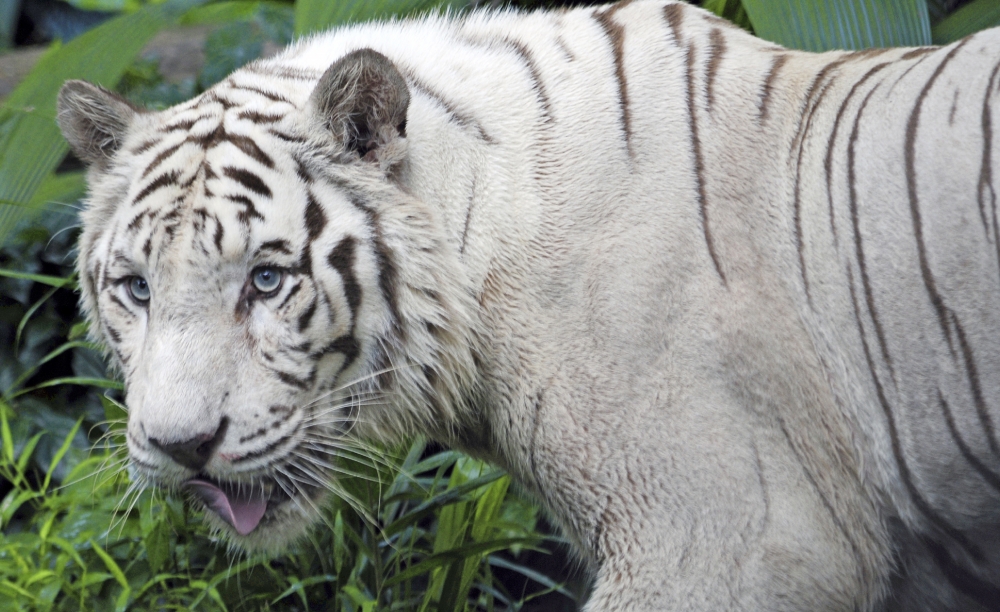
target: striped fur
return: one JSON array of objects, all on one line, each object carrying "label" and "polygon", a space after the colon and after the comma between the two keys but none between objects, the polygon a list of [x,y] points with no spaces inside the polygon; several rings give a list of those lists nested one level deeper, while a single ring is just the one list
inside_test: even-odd
[{"label": "striped fur", "polygon": [[[629,1],[609,6],[560,12],[505,12],[356,26],[305,40],[272,59],[251,64],[187,104],[148,114],[91,85],[68,83],[60,99],[60,124],[77,153],[92,164],[79,261],[84,310],[128,383],[129,446],[135,475],[157,485],[176,488],[192,477],[271,491],[264,522],[243,536],[210,512],[207,517],[245,548],[277,548],[301,534],[334,481],[336,454],[361,440],[393,440],[418,431],[501,464],[546,506],[595,576],[589,610],[1000,610],[1000,225],[997,208],[1000,31],[984,31],[950,47],[808,54],[776,48],[683,3]],[[253,274],[267,264],[284,275],[273,296],[254,289]],[[148,304],[128,292],[137,276],[149,283]]]}]

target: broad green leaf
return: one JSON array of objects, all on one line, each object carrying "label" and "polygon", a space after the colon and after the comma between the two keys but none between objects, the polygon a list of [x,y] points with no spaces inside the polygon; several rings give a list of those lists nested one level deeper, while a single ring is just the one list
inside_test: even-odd
[{"label": "broad green leaf", "polygon": [[204,0],[174,0],[161,4],[148,6],[132,14],[113,19],[63,45],[54,44],[0,108],[0,245],[17,222],[37,210],[36,193],[44,180],[56,167],[68,149],[55,122],[55,104],[58,91],[65,80],[76,78],[113,86],[145,45],[161,28],[176,21],[182,13]]},{"label": "broad green leaf", "polygon": [[926,0],[742,0],[756,35],[787,47],[812,51],[823,51],[837,49],[862,49],[872,47],[913,46],[930,45],[931,35]]},{"label": "broad green leaf", "polygon": [[150,571],[155,573],[159,571],[170,556],[170,529],[164,520],[158,521],[144,538],[144,542],[146,550],[148,562],[150,566]]},{"label": "broad green leaf", "polygon": [[339,25],[395,16],[404,16],[428,9],[449,7],[454,10],[465,8],[471,3],[467,0],[341,0],[337,1],[325,0],[298,0],[295,5],[295,35],[299,36],[324,30]]},{"label": "broad green leaf", "polygon": [[980,30],[995,26],[1000,25],[1000,0],[974,0],[956,11],[935,25],[931,31],[932,39],[935,44],[947,44],[953,42]]},{"label": "broad green leaf", "polygon": [[274,4],[267,2],[251,2],[236,0],[216,2],[190,10],[180,21],[181,25],[189,25],[224,24],[251,19],[262,4]]},{"label": "broad green leaf", "polygon": [[80,171],[48,175],[38,188],[30,204],[30,208],[40,208],[45,207],[51,212],[61,212],[67,214],[75,214],[75,204],[86,192],[86,182],[85,173]]}]

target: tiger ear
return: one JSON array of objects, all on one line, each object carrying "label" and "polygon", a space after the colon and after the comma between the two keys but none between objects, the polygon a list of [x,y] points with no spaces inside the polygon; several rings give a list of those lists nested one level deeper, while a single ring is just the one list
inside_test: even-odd
[{"label": "tiger ear", "polygon": [[399,160],[394,158],[400,151],[401,139],[406,137],[406,115],[410,97],[406,82],[394,64],[383,55],[371,49],[366,48],[348,54],[331,65],[321,77],[310,98],[311,107],[336,140],[343,144],[345,152],[352,152],[365,161],[378,162],[384,168]]},{"label": "tiger ear", "polygon": [[57,98],[57,122],[63,134],[75,154],[86,163],[104,169],[113,155],[123,144],[128,128],[141,111],[122,97],[101,87],[79,80],[70,80],[63,85]]}]

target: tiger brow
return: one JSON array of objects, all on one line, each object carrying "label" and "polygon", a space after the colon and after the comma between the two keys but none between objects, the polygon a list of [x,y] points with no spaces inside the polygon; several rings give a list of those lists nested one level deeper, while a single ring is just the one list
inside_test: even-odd
[{"label": "tiger brow", "polygon": [[266,251],[275,251],[290,255],[292,252],[288,241],[282,239],[278,239],[265,242],[258,247],[253,255],[256,257],[262,254]]}]

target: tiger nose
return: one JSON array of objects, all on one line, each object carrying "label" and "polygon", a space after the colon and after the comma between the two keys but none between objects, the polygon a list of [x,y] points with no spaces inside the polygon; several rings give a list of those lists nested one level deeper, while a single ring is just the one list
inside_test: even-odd
[{"label": "tiger nose", "polygon": [[173,459],[176,463],[195,471],[201,471],[223,439],[228,426],[228,418],[223,417],[214,433],[201,434],[189,439],[178,442],[163,442],[158,439],[150,437],[149,442],[158,449]]}]

